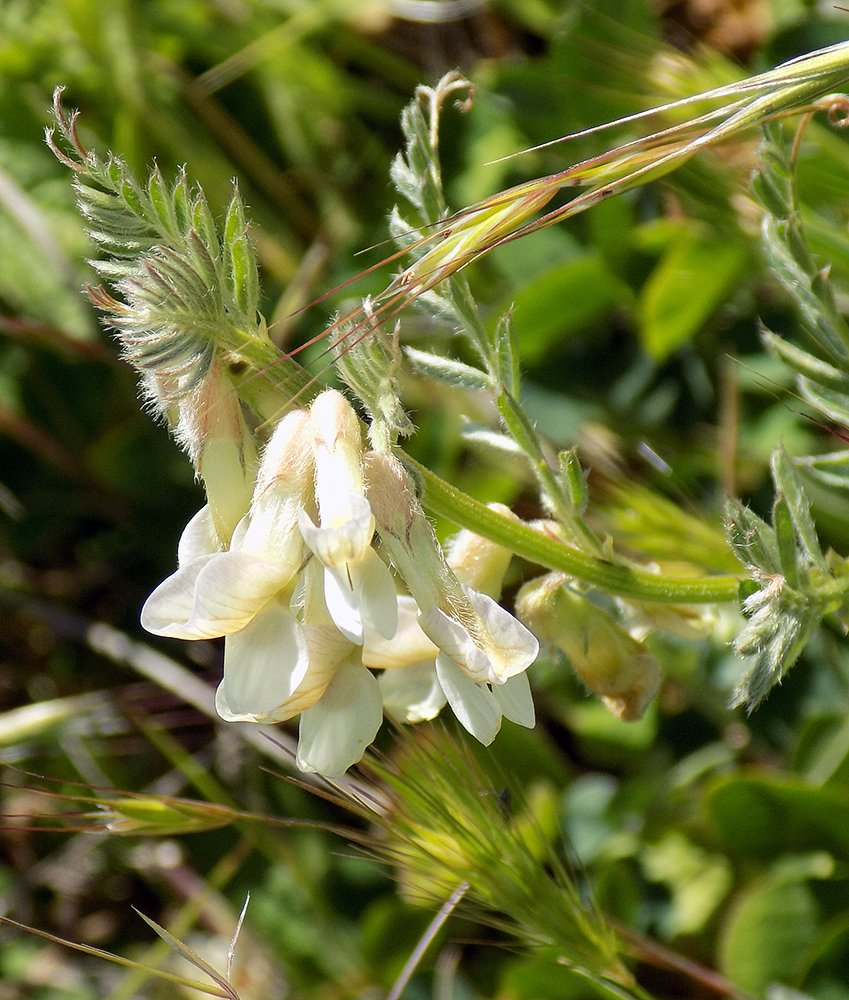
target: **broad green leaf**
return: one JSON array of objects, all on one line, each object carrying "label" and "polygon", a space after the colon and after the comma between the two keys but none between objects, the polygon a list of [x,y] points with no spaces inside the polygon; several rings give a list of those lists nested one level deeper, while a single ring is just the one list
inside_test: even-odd
[{"label": "broad green leaf", "polygon": [[719,943],[719,963],[721,971],[736,985],[759,996],[774,982],[795,985],[809,963],[819,930],[819,913],[812,891],[805,882],[767,879],[750,887],[739,897],[730,917],[723,929]]},{"label": "broad green leaf", "polygon": [[643,850],[642,863],[646,874],[651,881],[666,884],[671,896],[671,905],[664,913],[663,928],[665,937],[699,933],[732,887],[733,879],[730,865],[725,857],[708,853],[677,831],[668,831],[659,841],[648,846]]},{"label": "broad green leaf", "polygon": [[642,342],[648,352],[659,361],[666,358],[680,346],[695,336],[744,274],[748,260],[746,252],[739,244],[729,240],[723,241],[689,229],[681,234],[669,247],[644,287],[638,305],[637,313]]},{"label": "broad green leaf", "polygon": [[615,307],[627,304],[631,292],[611,273],[600,254],[588,253],[562,264],[559,264],[528,283],[513,298],[513,313],[516,332],[522,351],[522,362],[532,364],[554,346],[585,329],[590,324],[608,315]]},{"label": "broad green leaf", "polygon": [[707,796],[708,812],[723,845],[730,853],[746,857],[769,858],[778,857],[787,852],[828,851],[839,860],[849,860],[849,793],[831,787],[815,788],[794,779],[738,775],[721,781],[712,787]]}]

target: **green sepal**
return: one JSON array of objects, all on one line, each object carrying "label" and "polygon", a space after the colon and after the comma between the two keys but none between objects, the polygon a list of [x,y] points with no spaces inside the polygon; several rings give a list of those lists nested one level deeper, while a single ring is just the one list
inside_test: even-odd
[{"label": "green sepal", "polygon": [[474,367],[454,359],[407,347],[404,353],[418,373],[452,385],[477,390],[491,390],[492,386],[491,381],[485,373]]},{"label": "green sepal", "polygon": [[502,315],[497,324],[494,335],[495,350],[498,379],[508,392],[514,397],[518,394],[520,385],[519,351],[511,309]]},{"label": "green sepal", "polygon": [[174,234],[178,232],[172,198],[157,165],[152,172],[148,182],[147,191],[151,205],[155,212],[164,231],[169,234]]},{"label": "green sepal", "polygon": [[118,172],[118,176],[115,186],[124,202],[133,214],[139,217],[144,216],[143,197],[136,184],[131,181],[121,169],[120,164],[114,160],[110,160],[110,174],[114,165]]},{"label": "green sepal", "polygon": [[184,172],[181,172],[174,186],[171,199],[177,224],[179,230],[185,232],[193,225],[191,199],[187,178]]},{"label": "green sepal", "polygon": [[797,535],[786,497],[780,495],[774,503],[773,512],[773,524],[779,556],[781,572],[785,579],[791,587],[798,588],[802,582],[799,563],[799,554],[797,546]]},{"label": "green sepal", "polygon": [[192,209],[192,226],[197,235],[211,257],[217,261],[220,253],[220,246],[217,228],[211,211],[202,192],[198,190],[198,195],[195,199]]},{"label": "green sepal", "polygon": [[588,500],[587,475],[579,460],[576,449],[567,450],[559,454],[559,468],[557,476],[563,496],[569,501],[574,515],[579,516],[583,514],[586,508]]},{"label": "green sepal", "polygon": [[[793,546],[800,545],[806,556],[808,563],[824,573],[828,573],[828,566],[820,545],[814,521],[811,515],[809,501],[803,489],[797,473],[784,449],[780,447],[772,455],[772,470],[775,483],[785,502],[796,538]],[[779,538],[779,547],[783,544]]]},{"label": "green sepal", "polygon": [[242,201],[237,188],[234,192],[229,205],[225,221],[224,232],[224,240],[225,244],[231,244],[245,233],[246,223]]},{"label": "green sepal", "polygon": [[214,287],[217,277],[216,263],[196,229],[192,228],[187,233],[187,244],[191,257],[191,266],[208,288]]},{"label": "green sepal", "polygon": [[257,310],[259,297],[259,284],[256,259],[252,245],[246,233],[239,238],[227,244],[227,250],[230,262],[234,298],[241,311],[248,317],[252,317]]},{"label": "green sepal", "polygon": [[738,559],[749,568],[755,568],[769,574],[777,574],[781,572],[781,562],[774,529],[766,522],[736,498],[730,498],[726,505],[726,522],[728,542]]}]

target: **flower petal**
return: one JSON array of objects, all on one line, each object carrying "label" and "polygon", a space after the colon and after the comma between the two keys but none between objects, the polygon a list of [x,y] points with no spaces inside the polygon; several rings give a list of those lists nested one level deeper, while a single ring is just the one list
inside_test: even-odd
[{"label": "flower petal", "polygon": [[183,566],[157,586],[144,603],[141,611],[140,620],[142,627],[151,634],[186,639],[199,637],[193,633],[188,633],[184,626],[191,616],[195,603],[195,592],[197,580],[201,571],[210,560],[216,558],[215,553],[195,559]]},{"label": "flower petal", "polygon": [[309,654],[309,665],[302,682],[289,698],[269,715],[269,721],[278,722],[285,721],[306,710],[316,703],[324,694],[329,684],[344,661],[351,656],[353,649],[351,642],[341,634],[335,626],[329,625],[305,624],[303,628],[305,633]]},{"label": "flower petal", "polygon": [[327,609],[336,627],[351,641],[359,645],[363,643],[363,624],[355,593],[351,587],[344,572],[326,566],[324,573],[324,596]]},{"label": "flower petal", "polygon": [[364,632],[363,659],[365,665],[371,668],[386,669],[401,668],[427,660],[434,660],[440,649],[425,635],[418,621],[418,607],[414,599],[406,595],[396,596],[397,616],[397,629],[393,637],[388,640],[369,630]]},{"label": "flower petal", "polygon": [[349,573],[364,627],[369,629],[388,640],[394,636],[398,626],[398,603],[394,580],[391,571],[374,549],[368,548],[360,560],[353,564],[349,564]]},{"label": "flower petal", "polygon": [[348,500],[351,517],[334,525],[317,527],[304,509],[298,512],[298,524],[304,541],[324,565],[340,569],[345,564],[359,560],[370,546],[374,533],[374,520],[369,503],[362,495],[350,494]]},{"label": "flower petal", "polygon": [[425,662],[383,672],[378,678],[385,711],[398,721],[409,723],[417,723],[430,720],[436,717],[446,702],[446,697],[439,682],[433,662]]},{"label": "flower petal", "polygon": [[210,638],[230,634],[244,628],[259,610],[288,583],[294,572],[293,568],[268,561],[248,553],[228,551],[199,559],[180,569],[156,588],[145,603],[142,612],[142,626],[154,634],[187,639]]},{"label": "flower petal", "polygon": [[227,721],[272,721],[270,717],[279,706],[287,701],[302,682],[309,666],[309,655],[306,635],[292,612],[277,601],[272,601],[245,628],[229,636],[225,644],[224,676],[216,694],[216,707],[220,716]]},{"label": "flower petal", "polygon": [[434,605],[420,613],[419,622],[424,632],[473,680],[501,684],[510,677],[522,672],[535,660],[539,649],[538,640],[528,629],[490,597],[464,586],[463,591],[477,620],[469,623],[469,628]]},{"label": "flower petal", "polygon": [[382,701],[377,679],[357,660],[348,659],[339,669],[321,699],[301,714],[297,760],[297,765],[303,771],[316,772],[328,777],[339,777],[352,765],[360,760],[366,748],[375,738],[382,722]]},{"label": "flower petal", "polygon": [[514,722],[527,728],[533,728],[535,724],[535,710],[527,673],[521,673],[510,678],[503,684],[492,685],[492,692],[496,698],[505,717]]},{"label": "flower petal", "polygon": [[203,556],[214,554],[219,551],[220,547],[209,505],[205,505],[193,516],[184,529],[178,544],[178,566],[183,567]]},{"label": "flower petal", "polygon": [[474,681],[487,681],[491,679],[492,670],[488,656],[476,645],[466,628],[435,606],[419,613],[419,624],[427,636],[438,646],[442,653],[456,664]]},{"label": "flower petal", "polygon": [[533,663],[539,653],[539,643],[535,636],[515,617],[486,595],[464,587],[466,595],[479,616],[484,629],[485,637],[484,641],[491,667],[490,681],[499,685],[509,678],[523,672]]},{"label": "flower petal", "polygon": [[292,572],[296,571],[303,559],[303,540],[298,528],[297,516],[305,497],[299,494],[286,495],[277,483],[259,497],[255,499],[249,516],[244,518],[234,533],[231,550],[237,549],[280,564],[293,567]]},{"label": "flower petal", "polygon": [[485,745],[491,744],[500,727],[502,716],[498,701],[486,685],[475,682],[455,663],[445,654],[441,652],[436,658],[436,670],[439,681],[450,705],[461,724],[477,739]]},{"label": "flower petal", "polygon": [[335,527],[351,518],[353,508],[348,504],[352,496],[363,497],[362,456],[363,452],[362,429],[359,419],[348,400],[336,390],[326,390],[313,400],[310,411],[315,457],[315,489],[322,526]]},{"label": "flower petal", "polygon": [[337,627],[353,642],[363,644],[363,629],[367,628],[388,639],[395,634],[398,618],[395,584],[390,570],[373,549],[368,548],[359,560],[336,567],[326,566],[324,577],[324,593],[327,609]]}]

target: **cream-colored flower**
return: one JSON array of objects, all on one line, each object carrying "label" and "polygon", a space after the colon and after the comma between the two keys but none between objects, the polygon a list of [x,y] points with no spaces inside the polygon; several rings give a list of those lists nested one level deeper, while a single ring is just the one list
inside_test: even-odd
[{"label": "cream-colored flower", "polygon": [[[374,740],[382,722],[382,702],[376,679],[363,664],[360,649],[334,626],[324,601],[321,568],[312,561],[304,570],[300,633],[304,642],[304,652],[282,649],[280,637],[266,611],[241,632],[228,637],[225,649],[224,677],[216,695],[216,709],[225,721],[281,722],[300,714],[297,767],[337,778],[361,758],[367,746]],[[297,675],[289,673],[289,688],[281,684],[285,658],[302,666]],[[266,620],[270,625],[262,636]]]},{"label": "cream-colored flower", "polygon": [[362,469],[363,449],[360,421],[342,393],[329,389],[316,398],[311,407],[316,483],[315,487],[321,526],[316,526],[306,509],[300,512],[299,523],[303,539],[325,568],[325,596],[330,613],[337,627],[354,642],[362,643],[364,626],[387,638],[392,638],[397,625],[396,592],[391,573],[372,546],[375,524],[369,501],[365,498]]},{"label": "cream-colored flower", "polygon": [[[278,425],[263,455],[249,511],[233,531],[229,549],[223,550],[208,506],[187,525],[178,549],[178,570],[152,593],[142,610],[142,625],[155,634],[191,639],[225,636],[224,673],[216,694],[216,710],[224,720],[273,724],[301,714],[298,767],[336,777],[357,761],[376,735],[382,720],[382,699],[376,678],[363,664],[356,637],[362,633],[362,621],[379,623],[384,633],[395,631],[396,595],[390,572],[371,547],[374,523],[363,495],[357,448],[351,446],[357,419],[339,394],[324,394],[318,408],[291,411]],[[322,528],[316,528],[308,514],[321,511]],[[311,560],[306,535],[318,557]],[[379,611],[371,614],[375,590]],[[331,418],[320,434],[320,418]],[[344,415],[333,423],[333,410]]]},{"label": "cream-colored flower", "polygon": [[308,413],[296,409],[280,422],[263,455],[249,513],[241,520],[226,551],[218,550],[210,511],[205,507],[187,526],[178,549],[179,569],[156,588],[142,608],[141,625],[154,634],[189,639],[225,637],[224,676],[215,701],[223,718],[272,722],[279,710],[303,684],[310,665],[310,649],[304,629],[291,606],[299,571],[304,559],[304,548],[297,522],[298,511],[311,500],[313,475],[312,448]]},{"label": "cream-colored flower", "polygon": [[[393,666],[409,669],[409,697],[404,697],[404,681],[394,678],[381,681],[396,715],[403,719],[435,716],[441,698],[428,682],[424,667],[432,662],[439,687],[463,726],[485,745],[493,741],[504,716],[528,727],[534,724],[533,704],[525,671],[536,658],[539,644],[531,632],[492,598],[460,582],[445,560],[401,463],[386,454],[369,453],[365,464],[368,493],[381,541],[411,592],[410,604],[402,607],[398,637],[388,647],[366,634],[364,661],[371,666]],[[463,553],[457,564],[473,583],[480,577],[493,589],[501,589],[492,563],[498,563],[502,577],[508,561],[500,547],[494,546],[486,558],[468,560],[469,539],[464,538],[454,551]],[[418,654],[427,647],[423,640],[431,640],[427,658]],[[409,620],[415,614],[415,629]]]},{"label": "cream-colored flower", "polygon": [[[493,599],[465,582],[487,587],[496,597],[510,554],[490,543],[461,536],[454,550],[462,584],[447,564],[400,465],[387,455],[369,458],[370,478],[364,478],[364,456],[359,419],[341,394],[331,390],[319,395],[309,410],[294,410],[279,423],[262,457],[249,510],[236,527],[225,551],[208,507],[191,520],[180,542],[178,570],[157,587],[144,606],[141,623],[154,634],[191,639],[225,636],[224,675],[216,695],[217,712],[227,721],[280,722],[301,714],[297,766],[331,776],[340,774],[359,759],[380,728],[383,707],[406,721],[430,720],[448,701],[464,726],[483,743],[492,742],[504,715],[524,725],[533,725],[533,706],[525,672],[539,648],[533,635]],[[391,572],[373,547],[376,521],[386,550],[407,581],[412,596],[398,596]],[[377,520],[372,506],[375,501],[383,514]]]},{"label": "cream-colored flower", "polygon": [[303,542],[298,527],[298,511],[310,501],[312,484],[312,453],[308,414],[296,409],[280,422],[263,456],[249,513],[237,524],[228,550],[220,552],[209,508],[204,508],[188,525],[178,548],[178,570],[155,589],[142,608],[141,624],[153,634],[188,639],[210,638],[234,633],[245,627],[274,598],[279,598],[293,585],[303,559]]}]

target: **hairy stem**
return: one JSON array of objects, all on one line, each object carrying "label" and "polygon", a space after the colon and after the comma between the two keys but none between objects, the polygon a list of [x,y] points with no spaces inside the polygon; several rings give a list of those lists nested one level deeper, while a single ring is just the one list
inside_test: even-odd
[{"label": "hairy stem", "polygon": [[703,577],[666,576],[643,571],[597,558],[547,536],[528,526],[505,517],[463,493],[408,456],[401,458],[423,486],[422,502],[430,511],[508,548],[529,561],[567,574],[610,594],[635,600],[660,603],[719,603],[739,600],[739,586],[745,576],[722,575]]}]

